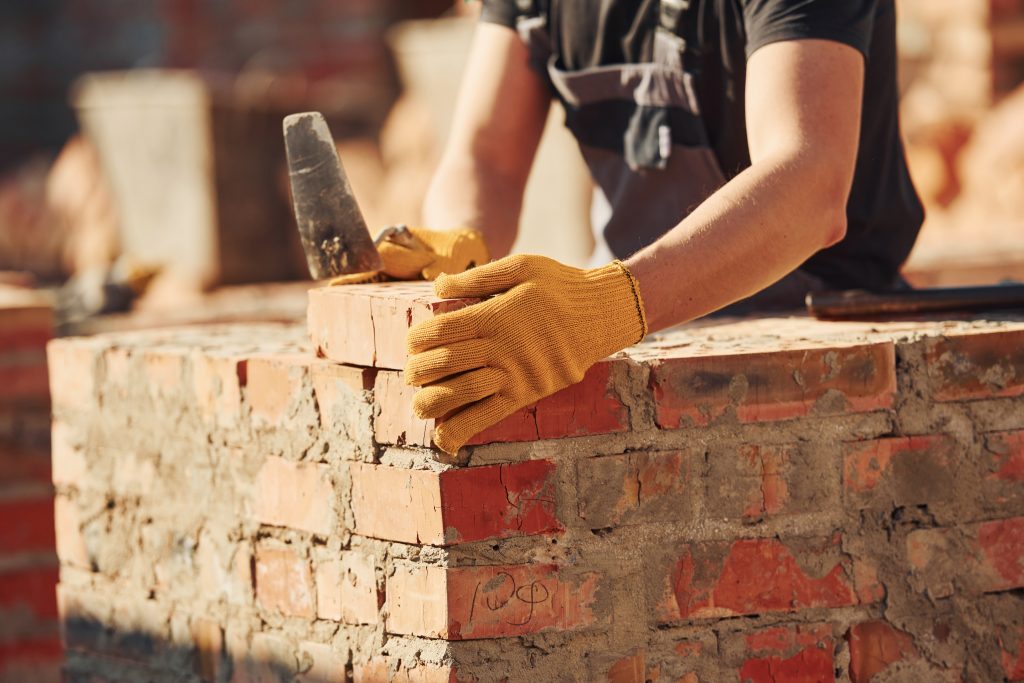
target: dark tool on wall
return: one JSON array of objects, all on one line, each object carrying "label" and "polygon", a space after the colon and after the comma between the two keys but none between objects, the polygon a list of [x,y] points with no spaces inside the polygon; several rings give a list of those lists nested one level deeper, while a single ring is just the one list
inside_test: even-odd
[{"label": "dark tool on wall", "polygon": [[870,292],[862,290],[810,293],[806,297],[807,310],[816,318],[826,320],[837,320],[888,317],[899,315],[924,315],[929,313],[988,311],[1017,309],[1024,310],[1024,284],[1006,284],[1001,285],[921,289],[889,292]]},{"label": "dark tool on wall", "polygon": [[315,111],[287,116],[283,125],[293,203],[300,236],[311,274],[314,279],[325,279],[348,274],[376,271],[382,267],[381,260],[339,158],[335,144],[324,117]]}]

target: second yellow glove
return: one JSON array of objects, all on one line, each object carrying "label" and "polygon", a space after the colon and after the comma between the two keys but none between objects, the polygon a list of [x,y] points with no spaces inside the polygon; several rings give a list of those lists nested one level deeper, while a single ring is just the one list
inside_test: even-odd
[{"label": "second yellow glove", "polygon": [[617,261],[593,270],[575,269],[542,256],[514,255],[458,275],[440,275],[435,284],[437,295],[446,298],[494,296],[484,301],[415,325],[408,334],[410,357],[404,373],[408,384],[421,387],[414,399],[414,410],[420,418],[444,418],[435,431],[435,444],[452,455],[475,434],[525,406],[581,380],[589,367],[599,360],[642,340],[648,330],[637,283],[626,267]]},{"label": "second yellow glove", "polygon": [[381,280],[432,280],[442,273],[455,274],[489,261],[489,253],[482,235],[474,229],[438,230],[412,227],[386,231],[378,241],[377,249],[384,267],[379,271],[341,276],[331,281],[331,285],[357,284]]}]

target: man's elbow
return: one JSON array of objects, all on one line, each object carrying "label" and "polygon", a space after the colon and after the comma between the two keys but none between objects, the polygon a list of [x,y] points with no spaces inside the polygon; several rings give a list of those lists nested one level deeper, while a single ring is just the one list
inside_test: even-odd
[{"label": "man's elbow", "polygon": [[847,229],[847,216],[845,203],[843,203],[826,211],[826,219],[823,224],[821,249],[827,248],[839,243],[845,238]]},{"label": "man's elbow", "polygon": [[845,238],[847,229],[847,207],[851,186],[852,179],[848,174],[838,172],[834,165],[828,164],[823,168],[819,166],[817,176],[818,190],[815,194],[818,199],[817,211],[821,217],[819,224],[821,244],[822,249],[832,246],[840,242]]}]

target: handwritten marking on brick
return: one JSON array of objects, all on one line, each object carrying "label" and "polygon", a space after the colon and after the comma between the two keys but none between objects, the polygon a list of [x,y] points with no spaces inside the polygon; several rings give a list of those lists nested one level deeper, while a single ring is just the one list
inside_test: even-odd
[{"label": "handwritten marking on brick", "polygon": [[732,410],[740,422],[755,422],[785,420],[813,414],[831,415],[849,412],[858,413],[890,408],[893,404],[895,389],[895,350],[891,342],[862,345],[786,350],[769,353],[740,353],[727,355],[668,358],[651,362],[651,380],[656,406],[656,422],[663,429],[708,425]]},{"label": "handwritten marking on brick", "polygon": [[596,619],[592,611],[598,578],[595,574],[567,577],[557,565],[524,565],[445,568],[410,564],[399,566],[389,580],[387,589],[389,614],[387,624],[389,632],[455,640],[508,637],[548,630],[573,630],[593,624]]}]

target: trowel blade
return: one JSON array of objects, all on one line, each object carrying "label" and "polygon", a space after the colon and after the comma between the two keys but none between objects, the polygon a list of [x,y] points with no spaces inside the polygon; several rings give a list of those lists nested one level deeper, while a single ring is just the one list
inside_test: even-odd
[{"label": "trowel blade", "polygon": [[325,279],[341,275],[379,270],[383,266],[343,167],[328,126],[323,116],[316,111],[291,115],[285,118],[283,126],[294,209],[301,241],[313,279]]}]

